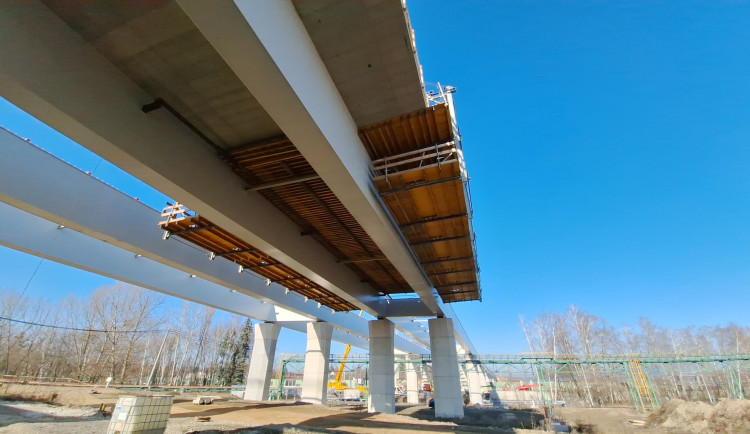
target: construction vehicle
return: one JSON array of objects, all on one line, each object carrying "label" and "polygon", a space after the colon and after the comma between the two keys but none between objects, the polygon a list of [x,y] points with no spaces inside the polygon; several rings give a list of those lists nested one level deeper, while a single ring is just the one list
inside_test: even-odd
[{"label": "construction vehicle", "polygon": [[[341,391],[349,389],[343,382],[343,374],[348,356],[351,349],[351,345],[347,345],[340,365],[334,380],[328,383],[328,388],[332,388],[336,391]],[[366,393],[366,388],[359,386],[355,388],[361,392]]]}]

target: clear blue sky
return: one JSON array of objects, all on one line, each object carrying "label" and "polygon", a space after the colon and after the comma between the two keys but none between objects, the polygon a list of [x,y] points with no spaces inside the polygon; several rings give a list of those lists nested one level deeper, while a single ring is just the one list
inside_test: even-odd
[{"label": "clear blue sky", "polygon": [[[646,316],[661,326],[716,325],[732,321],[749,326],[750,238],[750,78],[750,5],[746,2],[683,2],[678,8],[670,2],[614,2],[458,1],[409,0],[409,9],[426,80],[456,86],[457,118],[462,131],[473,196],[484,302],[453,304],[480,353],[518,352],[527,349],[517,321],[519,313],[530,319],[541,312],[562,310],[573,303],[620,326]],[[0,123],[95,175],[158,208],[164,198],[126,180],[116,168],[46,133],[5,104],[0,106]],[[86,293],[109,280],[44,261],[28,292],[55,297],[73,292]],[[0,248],[0,288],[23,288],[40,260]],[[284,346],[285,351],[302,351],[300,336],[288,338],[298,347]]]},{"label": "clear blue sky", "polygon": [[417,0],[408,2],[426,79],[456,85],[457,114],[471,177],[485,303],[457,307],[466,328],[470,330],[481,352],[500,352],[524,349],[517,318],[520,313],[529,318],[543,311],[562,310],[571,302],[616,324],[634,323],[643,315],[666,327],[736,322],[747,325],[750,275],[750,119],[750,5],[746,2],[671,2],[510,1],[437,2]]}]

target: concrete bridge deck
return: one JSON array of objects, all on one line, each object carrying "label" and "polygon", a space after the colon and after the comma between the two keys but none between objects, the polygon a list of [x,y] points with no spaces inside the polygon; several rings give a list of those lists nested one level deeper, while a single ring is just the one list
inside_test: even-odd
[{"label": "concrete bridge deck", "polygon": [[[481,299],[466,168],[449,92],[440,94],[441,101],[426,95],[407,12],[401,1],[360,2],[336,1],[159,0],[152,2],[42,2],[18,4],[0,11],[3,38],[0,47],[0,94],[26,112],[188,208],[236,240],[234,248],[260,253],[243,258],[245,268],[265,267],[272,257],[277,268],[270,285],[250,283],[219,245],[203,253],[222,260],[211,261],[154,237],[153,212],[36,152],[23,148],[0,174],[0,200],[34,217],[6,208],[20,227],[39,224],[32,237],[19,239],[9,232],[5,244],[167,291],[176,290],[164,282],[135,278],[139,265],[128,259],[116,264],[82,256],[68,249],[75,242],[119,258],[129,251],[133,260],[148,258],[153,271],[166,267],[261,300],[242,302],[266,323],[257,325],[247,396],[264,396],[280,325],[297,314],[307,321],[311,377],[325,375],[323,359],[336,329],[355,335],[351,343],[367,337],[373,376],[392,377],[395,344],[411,352],[430,347],[442,383],[439,415],[461,415],[455,343],[468,352],[475,352],[447,302]],[[385,382],[382,391],[371,390],[371,410],[393,412],[393,393]],[[232,303],[237,297],[219,289],[199,298],[194,287],[189,297],[214,305]],[[50,223],[79,232],[51,251]],[[306,394],[314,403],[324,398],[320,382]],[[367,322],[343,311],[360,310],[378,319]],[[429,317],[428,329],[409,323],[412,317]],[[18,168],[38,169],[34,176],[18,176]]]}]

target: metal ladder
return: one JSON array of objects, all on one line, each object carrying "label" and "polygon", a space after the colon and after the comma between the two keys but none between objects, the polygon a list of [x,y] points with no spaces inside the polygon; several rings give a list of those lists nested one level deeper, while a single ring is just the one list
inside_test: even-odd
[{"label": "metal ladder", "polygon": [[632,380],[631,393],[636,410],[640,412],[645,412],[648,404],[652,410],[656,410],[659,406],[658,400],[651,384],[650,380],[642,367],[642,362],[637,359],[629,360],[628,367],[628,372]]}]

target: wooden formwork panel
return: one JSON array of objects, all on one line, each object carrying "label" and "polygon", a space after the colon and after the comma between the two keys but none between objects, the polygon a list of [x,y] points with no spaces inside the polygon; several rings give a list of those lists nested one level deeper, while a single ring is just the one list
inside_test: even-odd
[{"label": "wooden formwork panel", "polygon": [[415,149],[419,149],[448,141],[453,139],[453,128],[447,104],[440,104],[366,127],[360,130],[360,137],[372,160],[378,159],[403,153]]},{"label": "wooden formwork panel", "polygon": [[[463,184],[461,152],[454,142],[454,127],[447,104],[440,104],[360,129],[360,136],[373,163],[374,183],[431,281],[445,302],[480,299],[466,191]],[[228,162],[237,175],[247,182],[249,190],[257,191],[299,226],[302,235],[314,238],[380,294],[408,293],[414,291],[376,244],[322,180],[289,139],[280,137],[251,145],[228,156]],[[203,231],[182,232],[181,237],[209,250],[226,252],[222,256],[269,279],[283,282],[284,286],[339,310],[355,309],[352,305],[329,297],[334,296],[304,277],[260,252],[246,252],[253,247],[220,228],[210,228]],[[196,216],[184,222],[173,221],[164,228],[178,232],[192,225],[210,225],[207,221]],[[245,253],[231,253],[230,248]]]},{"label": "wooden formwork panel", "polygon": [[282,139],[266,143],[258,144],[232,154],[237,173],[252,185],[268,187],[257,191],[299,225],[303,234],[314,238],[357,274],[363,282],[368,282],[375,291],[385,294],[411,292],[409,285],[369,236],[323,181],[318,177],[314,170],[289,140]]},{"label": "wooden formwork panel", "polygon": [[[167,218],[160,223],[160,227],[172,236],[176,236],[206,250],[212,259],[223,258],[243,267],[244,270],[252,272],[281,285],[290,290],[337,311],[357,310],[357,307],[329,291],[241,239],[214,224],[210,221],[197,215],[193,215],[183,207],[177,206],[166,207],[162,215]],[[176,208],[180,211],[174,212]]]},{"label": "wooden formwork panel", "polygon": [[444,302],[448,302],[480,299],[477,267],[467,205],[466,193],[460,160],[453,160],[395,172],[374,178],[374,182],[386,205],[400,226],[412,249]]}]

